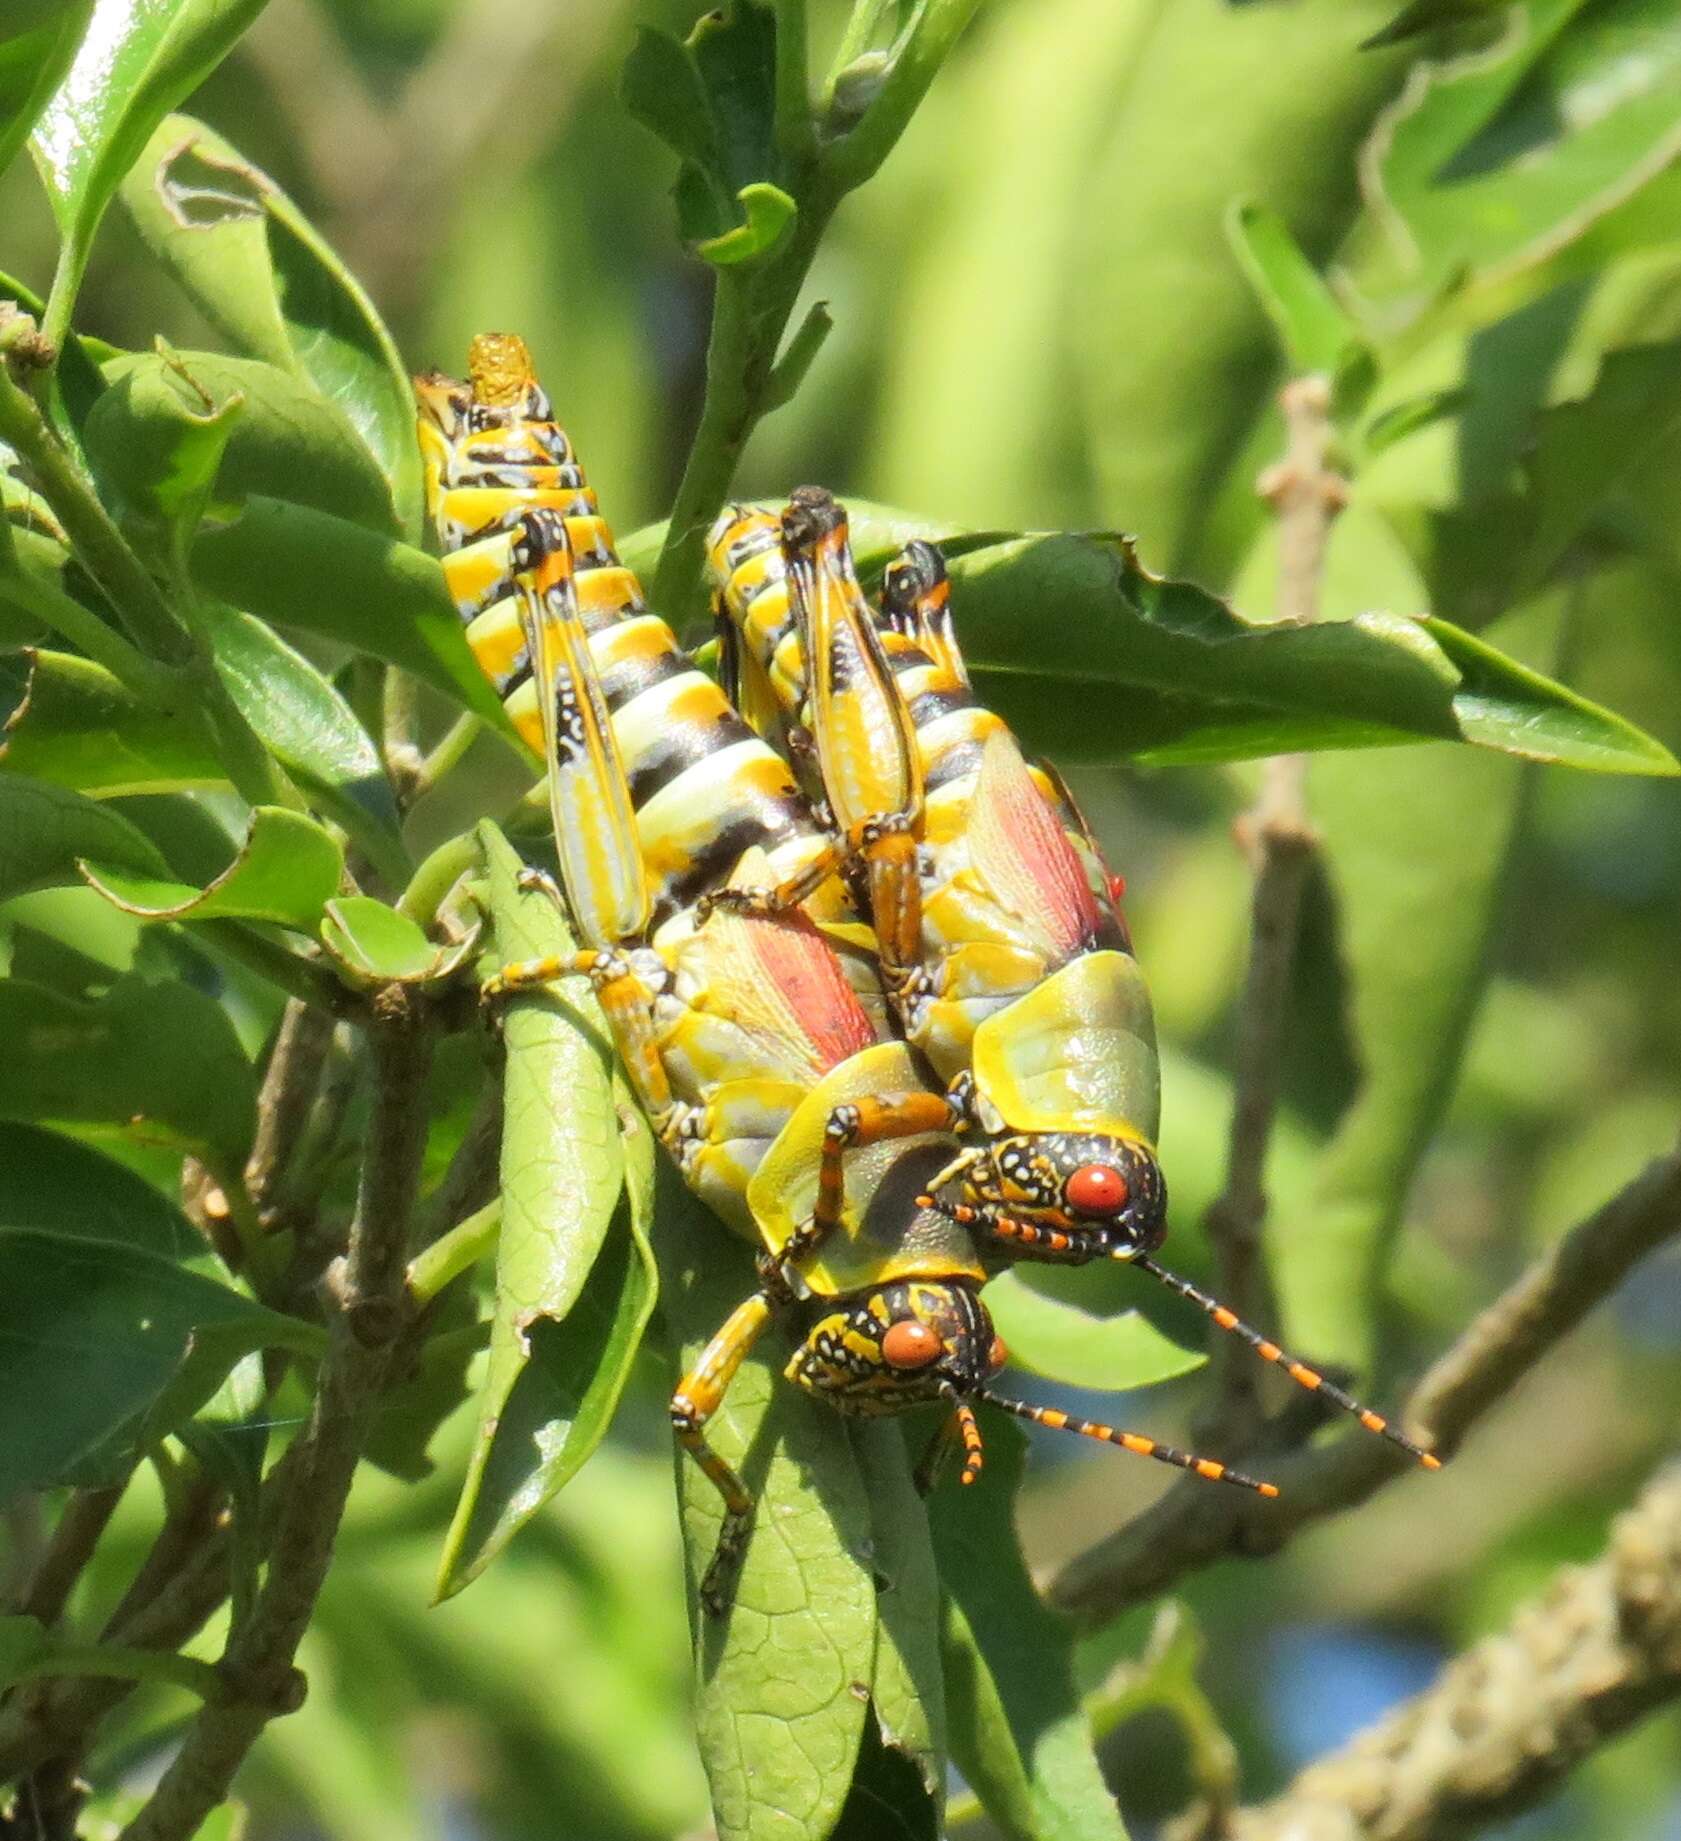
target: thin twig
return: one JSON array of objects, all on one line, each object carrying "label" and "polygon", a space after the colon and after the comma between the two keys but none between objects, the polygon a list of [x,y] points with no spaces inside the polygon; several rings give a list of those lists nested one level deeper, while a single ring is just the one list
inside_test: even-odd
[{"label": "thin twig", "polygon": [[[1236,1841],[1436,1841],[1485,1831],[1535,1804],[1590,1754],[1658,1706],[1681,1697],[1681,1466],[1669,1465],[1650,1483],[1633,1508],[1617,1519],[1604,1554],[1590,1565],[1567,1567],[1503,1629],[1452,1661],[1430,1687],[1332,1754],[1310,1766],[1276,1800],[1237,1814],[1224,1831]],[[1168,1835],[1186,1841],[1195,1829],[1171,1828]]]},{"label": "thin twig", "polygon": [[299,1706],[306,1687],[292,1660],[314,1609],[394,1345],[404,1325],[404,1262],[425,1137],[425,1095],[431,1036],[419,1004],[404,987],[391,985],[374,998],[369,1033],[376,1089],[357,1207],[345,1258],[330,1272],[326,1290],[331,1339],[310,1419],[294,1450],[266,1579],[249,1618],[234,1635],[219,1666],[227,1691],[225,1701],[202,1709],[151,1799],[122,1832],[121,1841],[186,1841],[225,1796],[234,1774],[268,1721]]},{"label": "thin twig", "polygon": [[50,1626],[58,1621],[74,1586],[91,1557],[125,1489],[127,1476],[120,1482],[98,1488],[80,1488],[74,1491],[65,1505],[18,1609]]},{"label": "thin twig", "polygon": [[[1290,753],[1267,760],[1257,801],[1235,829],[1254,870],[1249,961],[1237,1015],[1233,1106],[1224,1185],[1204,1220],[1215,1263],[1219,1296],[1242,1318],[1274,1324],[1276,1311],[1262,1256],[1261,1232],[1266,1210],[1264,1167],[1278,1101],[1302,898],[1318,844],[1305,804],[1305,756]],[[1286,427],[1285,457],[1261,476],[1256,488],[1277,510],[1280,530],[1279,618],[1282,624],[1309,625],[1318,618],[1323,564],[1330,525],[1346,499],[1346,483],[1326,465],[1330,443],[1330,391],[1323,378],[1292,379],[1279,396]],[[1225,1448],[1253,1438],[1260,1420],[1258,1369],[1244,1348],[1215,1332],[1216,1409],[1205,1435]]]},{"label": "thin twig", "polygon": [[333,1017],[292,997],[283,1011],[258,1098],[256,1131],[245,1171],[246,1188],[267,1229],[274,1227],[273,1208],[313,1104],[334,1032]]},{"label": "thin twig", "polygon": [[[1304,1526],[1357,1505],[1411,1468],[1396,1447],[1358,1432],[1312,1449],[1270,1459],[1272,1427],[1243,1458],[1269,1457],[1267,1474],[1280,1485],[1280,1499],[1263,1503],[1190,1481],[1171,1490],[1145,1513],[1068,1564],[1049,1586],[1051,1601],[1086,1624],[1100,1624],[1220,1558],[1276,1553]],[[1656,1247],[1681,1230],[1681,1151],[1656,1160],[1594,1214],[1578,1224],[1479,1316],[1423,1377],[1407,1409],[1409,1428],[1446,1458],[1473,1426]]]}]

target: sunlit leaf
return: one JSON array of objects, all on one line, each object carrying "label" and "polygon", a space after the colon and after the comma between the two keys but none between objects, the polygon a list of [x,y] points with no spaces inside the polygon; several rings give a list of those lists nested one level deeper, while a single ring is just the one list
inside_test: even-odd
[{"label": "sunlit leaf", "polygon": [[[874,1667],[870,1684],[871,1709],[884,1746],[909,1761],[928,1800],[932,1832],[939,1834],[944,1803],[946,1746],[945,1697],[940,1642],[940,1589],[925,1505],[916,1486],[903,1425],[879,1421],[863,1423],[853,1429],[853,1442],[871,1506],[873,1531],[871,1565],[876,1585],[879,1620]],[[914,1815],[908,1806],[902,1811],[906,1829],[913,1829]]]},{"label": "sunlit leaf", "polygon": [[[745,1361],[708,1428],[708,1439],[730,1464],[742,1467],[761,1504],[728,1612],[720,1618],[697,1612],[698,1734],[721,1841],[825,1841],[844,1803],[863,1734],[877,1642],[875,1592],[865,1558],[873,1522],[864,1483],[840,1416],[782,1379],[786,1343],[773,1331]],[[662,1312],[676,1361],[687,1364],[756,1285],[751,1258],[679,1183],[663,1158],[654,1243],[661,1269]],[[691,1594],[712,1558],[722,1517],[719,1494],[689,1459],[679,1456],[677,1477]]]},{"label": "sunlit leaf", "polygon": [[620,92],[629,111],[679,155],[683,162],[676,189],[682,235],[710,262],[728,266],[765,254],[781,238],[798,207],[783,185],[783,163],[775,145],[777,27],[771,9],[759,0],[731,0],[728,5],[702,16],[682,45],[664,31],[644,26],[624,66]]},{"label": "sunlit leaf", "polygon": [[1673,102],[1681,73],[1681,23],[1668,0],[1624,0],[1619,6],[1583,6],[1582,0],[1528,0],[1509,9],[1499,50],[1443,63],[1415,79],[1379,121],[1361,171],[1382,239],[1373,237],[1357,270],[1359,286],[1390,318],[1427,308],[1449,288],[1488,286],[1547,260],[1681,156],[1681,120]]},{"label": "sunlit leaf", "polygon": [[389,486],[341,408],[319,395],[308,382],[265,362],[201,351],[128,357],[107,370],[109,385],[90,416],[86,430],[90,454],[102,473],[136,508],[176,515],[170,499],[187,483],[210,500],[218,515],[232,515],[251,493],[310,506],[394,535]]},{"label": "sunlit leaf", "polygon": [[39,113],[69,68],[92,9],[92,0],[12,0],[0,42],[0,172],[4,172],[25,141]]},{"label": "sunlit leaf", "polygon": [[207,318],[246,356],[289,371],[315,389],[356,431],[385,483],[380,526],[389,525],[393,500],[402,531],[412,542],[419,536],[421,487],[409,381],[397,350],[363,288],[284,192],[215,132],[187,115],[172,115],[158,127],[123,184],[122,197],[147,243]]},{"label": "sunlit leaf", "polygon": [[338,890],[345,866],[339,842],[307,815],[280,808],[259,806],[253,810],[249,830],[234,861],[203,889],[160,877],[128,874],[91,851],[80,866],[87,882],[119,908],[148,920],[187,921],[232,918],[271,922],[306,931],[314,929],[325,905]]},{"label": "sunlit leaf", "polygon": [[[437,1594],[448,1597],[478,1575],[524,1522],[576,1472],[603,1436],[653,1305],[654,1279],[647,1244],[655,1147],[616,1070],[612,1039],[584,978],[508,1000],[502,1021],[507,1054],[502,1147],[502,1225],[498,1243],[496,1307],[477,1438],[440,1566]],[[518,889],[519,859],[492,826],[479,831],[486,859],[494,948],[484,967],[573,951],[565,921],[545,893]]]},{"label": "sunlit leaf", "polygon": [[1331,292],[1277,213],[1252,201],[1235,206],[1228,218],[1228,230],[1234,248],[1256,295],[1280,334],[1292,370],[1298,374],[1317,373],[1333,379],[1350,348],[1363,342],[1359,329]]},{"label": "sunlit leaf", "polygon": [[329,954],[353,982],[371,984],[390,981],[413,982],[431,977],[439,961],[439,949],[413,920],[381,902],[364,896],[343,896],[327,902],[320,934]]},{"label": "sunlit leaf", "polygon": [[160,120],[207,76],[261,10],[264,0],[97,0],[75,59],[39,119],[34,138],[36,156],[65,244],[59,277],[73,291],[78,284],[101,217],[116,188]]}]

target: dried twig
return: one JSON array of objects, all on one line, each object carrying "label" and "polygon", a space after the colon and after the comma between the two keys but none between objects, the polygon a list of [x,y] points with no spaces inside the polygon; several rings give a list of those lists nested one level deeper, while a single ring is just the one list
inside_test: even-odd
[{"label": "dried twig", "polygon": [[314,1609],[393,1347],[403,1325],[403,1265],[425,1137],[425,1084],[429,1061],[430,1033],[412,994],[390,986],[375,998],[369,1032],[375,1076],[375,1103],[348,1252],[328,1276],[327,1297],[331,1338],[310,1420],[290,1455],[267,1575],[250,1617],[235,1633],[219,1666],[227,1687],[225,1698],[202,1709],[151,1799],[122,1832],[121,1841],[186,1841],[225,1795],[236,1771],[268,1720],[301,1704],[305,1685],[292,1660]]},{"label": "dried twig", "polygon": [[[1681,1154],[1680,1150],[1655,1161],[1595,1213],[1582,1221],[1479,1316],[1424,1376],[1406,1414],[1411,1430],[1448,1457],[1475,1423],[1662,1242],[1681,1231]],[[1101,1623],[1221,1557],[1275,1553],[1303,1526],[1358,1504],[1410,1468],[1403,1454],[1389,1443],[1355,1432],[1337,1441],[1268,1461],[1267,1472],[1281,1487],[1278,1501],[1264,1502],[1188,1482],[1172,1489],[1144,1514],[1068,1564],[1049,1587],[1052,1601],[1085,1623]],[[1275,1443],[1265,1431],[1248,1457],[1268,1456]]]},{"label": "dried twig", "polygon": [[[1563,1568],[1540,1598],[1524,1607],[1505,1630],[1480,1642],[1448,1665],[1432,1686],[1331,1755],[1310,1766],[1274,1801],[1234,1815],[1223,1832],[1237,1841],[1438,1841],[1479,1832],[1530,1807],[1593,1751],[1659,1705],[1681,1697],[1681,1466],[1670,1465],[1650,1483],[1634,1507],[1618,1519],[1604,1554],[1590,1565]],[[1178,1826],[1168,1833],[1182,1841],[1200,1830]]]},{"label": "dried twig", "polygon": [[334,1018],[294,998],[287,1001],[267,1064],[258,1100],[256,1131],[245,1171],[246,1186],[266,1230],[277,1224],[270,1218],[293,1154],[303,1133],[333,1038]]},{"label": "dried twig", "polygon": [[[1239,822],[1236,833],[1254,868],[1249,964],[1238,1010],[1233,1107],[1224,1186],[1205,1217],[1221,1298],[1242,1317],[1271,1323],[1277,1317],[1261,1254],[1266,1153],[1278,1100],[1301,902],[1317,843],[1305,807],[1305,758],[1292,753],[1267,760],[1257,803]],[[1328,468],[1330,392],[1324,378],[1295,378],[1280,394],[1286,425],[1286,457],[1262,475],[1256,488],[1276,509],[1280,523],[1280,621],[1306,625],[1317,619],[1324,554],[1331,522],[1346,500],[1346,483]],[[1253,1437],[1259,1421],[1258,1369],[1245,1350],[1216,1335],[1217,1408],[1207,1435],[1225,1447]]]}]

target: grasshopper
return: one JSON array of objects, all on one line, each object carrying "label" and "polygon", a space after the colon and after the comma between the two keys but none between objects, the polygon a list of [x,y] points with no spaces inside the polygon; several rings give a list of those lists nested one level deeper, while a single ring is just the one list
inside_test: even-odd
[{"label": "grasshopper", "polygon": [[[1155,1150],[1159,1124],[1159,1071],[1150,999],[1117,904],[1121,887],[1067,789],[1050,769],[1030,767],[1004,721],[976,701],[955,635],[945,565],[934,546],[913,542],[887,570],[879,609],[871,609],[856,579],[844,509],[822,488],[801,488],[779,517],[744,505],[727,508],[709,537],[727,689],[804,767],[834,818],[824,872],[848,865],[872,902],[885,886],[893,918],[879,938],[885,982],[906,1035],[947,1083],[948,1128],[969,1140],[920,1198],[930,1207],[1024,1257],[1071,1264],[1113,1257],[1150,1274],[1289,1376],[1432,1468],[1440,1462],[1378,1414],[1154,1258],[1167,1233],[1167,1191]],[[776,890],[725,891],[718,899],[766,914],[799,897],[818,864]],[[907,839],[916,871],[913,887],[904,874]]]},{"label": "grasshopper", "polygon": [[[873,977],[872,939],[838,878],[811,872],[831,851],[785,762],[747,725],[646,605],[517,338],[487,334],[474,342],[466,384],[435,373],[416,381],[430,501],[449,583],[475,654],[546,770],[563,899],[585,948],[574,956],[508,965],[486,987],[491,997],[580,972],[589,976],[639,1100],[690,1188],[758,1251],[759,1285],[712,1337],[670,1399],[674,1433],[721,1495],[726,1515],[700,1597],[716,1613],[750,1534],[754,1504],[746,1485],[705,1436],[735,1372],[774,1318],[782,1318],[796,1343],[785,1377],[848,1414],[889,1414],[932,1402],[948,1408],[924,1471],[952,1444],[963,1449],[962,1481],[973,1482],[983,1461],[976,1401],[1273,1496],[1274,1487],[1151,1439],[995,1394],[988,1384],[1007,1358],[979,1293],[987,1275],[968,1227],[922,1197],[955,1152],[947,1102],[906,1043],[888,1034],[877,984],[873,1014],[858,981]],[[773,911],[754,894],[808,882],[803,901]]]}]

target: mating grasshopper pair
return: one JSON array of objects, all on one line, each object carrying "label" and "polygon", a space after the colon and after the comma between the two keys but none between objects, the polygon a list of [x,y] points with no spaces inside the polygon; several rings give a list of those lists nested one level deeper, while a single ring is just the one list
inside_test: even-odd
[{"label": "mating grasshopper pair", "polygon": [[[962,1444],[966,1482],[981,1468],[976,1400],[1270,1494],[1272,1487],[1145,1438],[996,1395],[988,1384],[1006,1357],[979,1294],[986,1277],[973,1229],[981,1224],[1026,1255],[1067,1254],[1060,1228],[1022,1218],[1038,1127],[991,1132],[980,1151],[957,1144],[983,1100],[960,1107],[889,1026],[889,1008],[911,1015],[925,907],[918,851],[889,847],[922,819],[911,807],[849,830],[839,852],[783,761],[690,661],[619,560],[585,478],[517,339],[490,335],[474,342],[467,384],[434,375],[417,382],[430,494],[448,579],[475,654],[546,767],[565,899],[586,949],[574,959],[509,966],[496,983],[503,991],[579,971],[589,974],[643,1105],[692,1189],[759,1248],[760,1284],[707,1345],[671,1400],[675,1432],[720,1491],[727,1513],[702,1600],[716,1610],[751,1523],[752,1498],[707,1441],[704,1429],[749,1348],[777,1314],[798,1338],[787,1378],[850,1413],[876,1414],[942,1401],[951,1409],[940,1438]],[[869,930],[836,868],[851,848],[864,851],[879,907],[906,919],[887,952],[886,1002]],[[1111,1230],[1124,1212],[1092,1189],[1092,1158],[1063,1173],[1062,1188],[1101,1201]],[[829,520],[823,581],[840,573],[844,524]],[[830,708],[849,712],[856,673],[832,684]],[[1160,1215],[1128,1203],[1145,1239],[1159,1239]],[[907,762],[916,725],[888,703]],[[988,1091],[980,1028],[973,1092]],[[965,1200],[939,1197],[955,1181]]]}]

